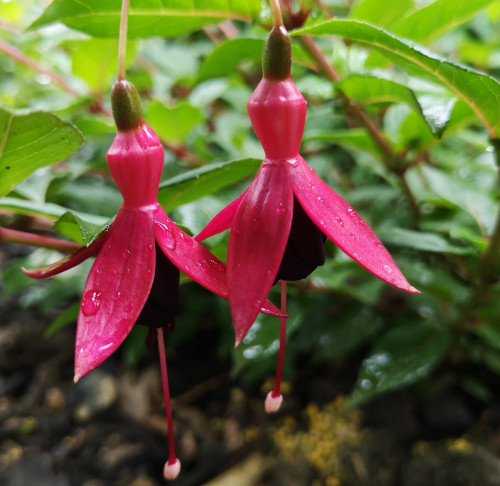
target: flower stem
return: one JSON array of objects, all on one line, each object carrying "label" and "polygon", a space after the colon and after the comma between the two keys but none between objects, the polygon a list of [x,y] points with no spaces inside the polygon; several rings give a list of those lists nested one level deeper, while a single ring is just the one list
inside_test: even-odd
[{"label": "flower stem", "polygon": [[81,245],[76,243],[57,239],[32,233],[15,230],[7,228],[0,227],[0,242],[5,243],[14,243],[52,249],[64,252],[70,252],[81,248]]},{"label": "flower stem", "polygon": [[127,36],[128,20],[129,0],[122,0],[122,5],[120,21],[119,39],[118,54],[118,80],[126,79],[126,50]]},{"label": "flower stem", "polygon": [[280,4],[280,0],[270,0],[270,5],[272,13],[273,21],[273,27],[278,28],[283,26],[284,25],[282,17],[281,9]]},{"label": "flower stem", "polygon": [[168,429],[169,451],[169,456],[168,460],[165,464],[164,471],[164,475],[166,479],[171,480],[176,478],[180,471],[180,461],[176,458],[173,427],[173,423],[167,370],[164,340],[163,332],[163,328],[157,328],[157,336],[163,389],[165,405],[165,409]]}]

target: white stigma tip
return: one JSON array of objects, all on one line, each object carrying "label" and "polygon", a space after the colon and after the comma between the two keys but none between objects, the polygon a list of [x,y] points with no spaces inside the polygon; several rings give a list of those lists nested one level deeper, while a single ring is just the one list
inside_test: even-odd
[{"label": "white stigma tip", "polygon": [[265,401],[265,411],[269,414],[277,412],[280,408],[282,404],[283,400],[283,396],[280,394],[277,396],[273,396],[273,391],[270,391],[267,395]]},{"label": "white stigma tip", "polygon": [[181,465],[180,461],[176,458],[175,462],[171,463],[168,460],[165,464],[163,472],[164,476],[166,480],[173,480],[177,478],[179,474],[181,469]]}]

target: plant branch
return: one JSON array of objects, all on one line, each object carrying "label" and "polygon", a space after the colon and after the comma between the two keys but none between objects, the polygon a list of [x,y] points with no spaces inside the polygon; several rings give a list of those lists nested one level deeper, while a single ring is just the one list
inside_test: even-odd
[{"label": "plant branch", "polygon": [[53,72],[43,67],[34,60],[4,40],[0,39],[0,50],[10,57],[32,69],[35,71],[47,76],[56,84],[65,91],[75,96],[79,96],[81,95],[60,76]]},{"label": "plant branch", "polygon": [[118,54],[118,80],[122,80],[126,78],[126,48],[127,38],[128,18],[129,0],[122,0],[122,5],[120,21],[119,39]]},{"label": "plant branch", "polygon": [[2,227],[0,227],[0,242],[5,243],[14,243],[39,247],[57,250],[64,252],[70,252],[81,248],[81,245],[76,243],[27,232],[20,231]]}]

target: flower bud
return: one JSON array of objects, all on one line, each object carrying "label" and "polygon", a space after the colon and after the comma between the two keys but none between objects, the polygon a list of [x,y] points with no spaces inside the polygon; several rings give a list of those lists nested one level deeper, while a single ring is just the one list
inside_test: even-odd
[{"label": "flower bud", "polygon": [[290,75],[291,61],[291,40],[284,26],[279,26],[272,29],[266,41],[263,53],[263,78],[275,81],[287,79]]},{"label": "flower bud", "polygon": [[112,88],[111,95],[111,101],[113,117],[119,132],[134,130],[143,121],[142,110],[140,99],[136,89],[129,81],[123,79],[115,82]]}]

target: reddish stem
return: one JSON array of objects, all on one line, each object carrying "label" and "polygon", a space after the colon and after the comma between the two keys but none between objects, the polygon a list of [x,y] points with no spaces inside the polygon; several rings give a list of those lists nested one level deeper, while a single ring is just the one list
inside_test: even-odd
[{"label": "reddish stem", "polygon": [[[276,373],[276,379],[274,388],[272,394],[275,398],[281,395],[280,387],[281,387],[282,374],[284,358],[286,338],[286,317],[280,317],[280,341],[279,346],[278,361]],[[286,314],[287,288],[287,281],[281,280],[281,311]]]},{"label": "reddish stem", "polygon": [[14,243],[39,247],[57,250],[64,252],[71,252],[81,248],[81,245],[74,242],[66,241],[31,233],[0,227],[0,242],[7,243]]}]

